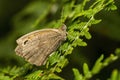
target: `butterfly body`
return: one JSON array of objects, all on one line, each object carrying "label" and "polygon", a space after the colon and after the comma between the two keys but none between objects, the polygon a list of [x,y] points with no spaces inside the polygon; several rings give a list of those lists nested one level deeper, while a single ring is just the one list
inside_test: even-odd
[{"label": "butterfly body", "polygon": [[16,41],[18,45],[15,50],[16,54],[26,59],[28,62],[37,66],[40,66],[44,64],[48,56],[58,48],[62,42],[66,40],[66,27],[64,24],[61,28],[57,29],[47,29],[37,30],[27,34],[23,36],[16,40]]}]

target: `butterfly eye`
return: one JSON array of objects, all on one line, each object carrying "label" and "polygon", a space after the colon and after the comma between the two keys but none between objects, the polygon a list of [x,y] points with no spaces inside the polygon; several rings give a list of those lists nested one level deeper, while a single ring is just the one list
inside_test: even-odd
[{"label": "butterfly eye", "polygon": [[27,44],[29,40],[25,40],[24,43],[25,46]]}]

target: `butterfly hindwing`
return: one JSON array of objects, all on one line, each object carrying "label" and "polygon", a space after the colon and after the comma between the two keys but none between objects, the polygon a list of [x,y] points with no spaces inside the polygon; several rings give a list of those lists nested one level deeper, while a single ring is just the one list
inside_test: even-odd
[{"label": "butterfly hindwing", "polygon": [[23,57],[29,62],[32,64],[38,65],[39,66],[43,64],[46,59],[50,54],[51,53],[56,50],[59,45],[60,45],[60,41],[62,37],[61,38],[61,34],[57,33],[56,31],[52,31],[52,29],[48,34],[47,29],[46,31],[40,32],[39,33],[40,36],[36,36],[35,38],[35,35],[38,35],[38,33],[34,33],[34,38],[33,39],[29,37],[26,43],[24,42],[24,46],[21,46],[23,43],[18,45],[18,50],[17,48],[18,52],[20,49],[19,55]]}]

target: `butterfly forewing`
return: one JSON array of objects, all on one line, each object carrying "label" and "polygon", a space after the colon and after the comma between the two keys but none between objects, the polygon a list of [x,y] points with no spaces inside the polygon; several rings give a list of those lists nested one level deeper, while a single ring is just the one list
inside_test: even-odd
[{"label": "butterfly forewing", "polygon": [[26,60],[32,64],[34,64],[38,66],[44,65],[43,64],[46,60],[47,57],[54,51],[58,48],[62,41],[64,41],[66,37],[66,31],[64,31],[60,29],[44,29],[42,30],[38,30],[27,34],[17,40],[18,45],[15,50],[16,54],[17,54],[22,57],[26,59]]}]

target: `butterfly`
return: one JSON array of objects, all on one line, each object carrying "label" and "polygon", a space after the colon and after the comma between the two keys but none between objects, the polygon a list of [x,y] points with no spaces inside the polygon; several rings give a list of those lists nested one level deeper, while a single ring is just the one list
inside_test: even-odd
[{"label": "butterfly", "polygon": [[34,31],[22,36],[23,37],[18,38],[16,41],[18,45],[17,46],[15,49],[15,51],[17,55],[22,57],[26,59],[24,60],[26,60],[31,64],[33,64],[37,66],[41,66],[41,65],[45,64],[46,60],[50,54],[56,50],[57,50],[57,49],[61,44],[62,42],[66,40],[67,32],[66,33],[66,28],[67,28],[65,24],[60,27],[61,28],[55,29],[51,29],[53,28],[47,29],[43,29]]}]

